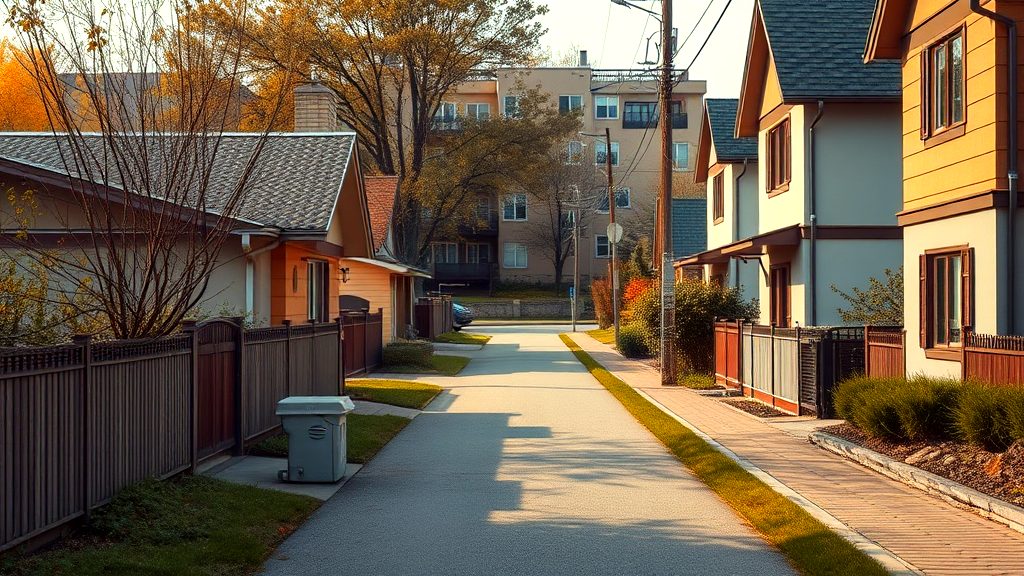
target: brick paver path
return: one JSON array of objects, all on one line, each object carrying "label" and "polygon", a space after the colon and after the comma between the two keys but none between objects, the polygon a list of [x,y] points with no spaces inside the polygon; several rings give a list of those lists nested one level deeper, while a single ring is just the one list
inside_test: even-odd
[{"label": "brick paver path", "polygon": [[643,391],[730,450],[757,466],[855,530],[928,575],[1024,575],[1024,535],[891,479],[819,448],[808,442],[686,389],[661,387],[659,374],[641,363],[624,358],[611,348],[582,333],[571,337],[606,368],[633,387]]}]

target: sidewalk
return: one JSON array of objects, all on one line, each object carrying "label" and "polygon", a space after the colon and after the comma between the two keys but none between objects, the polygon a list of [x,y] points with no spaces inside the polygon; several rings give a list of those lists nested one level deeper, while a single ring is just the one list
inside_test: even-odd
[{"label": "sidewalk", "polygon": [[661,387],[659,373],[642,363],[626,359],[611,348],[582,333],[571,334],[574,341],[617,377],[651,397],[725,447],[773,477],[847,526],[883,547],[909,565],[926,574],[950,576],[1024,574],[1024,537],[1010,529],[827,452],[811,444],[805,439],[683,388]]}]

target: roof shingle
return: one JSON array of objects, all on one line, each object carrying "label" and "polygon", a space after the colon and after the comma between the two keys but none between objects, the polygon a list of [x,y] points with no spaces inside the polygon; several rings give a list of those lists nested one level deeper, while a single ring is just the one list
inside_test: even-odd
[{"label": "roof shingle", "polygon": [[380,250],[387,238],[389,226],[392,216],[398,184],[398,176],[366,176],[364,180],[374,245],[374,251]]},{"label": "roof shingle", "polygon": [[739,99],[711,99],[705,100],[715,154],[719,161],[746,160],[756,160],[758,151],[757,137],[735,137],[735,126]]}]

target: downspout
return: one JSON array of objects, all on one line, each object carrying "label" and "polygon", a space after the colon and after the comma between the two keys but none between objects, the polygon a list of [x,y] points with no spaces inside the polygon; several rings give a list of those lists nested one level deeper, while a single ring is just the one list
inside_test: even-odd
[{"label": "downspout", "polygon": [[1018,91],[1017,69],[1018,63],[1017,46],[1018,40],[1015,20],[980,6],[980,0],[970,0],[970,7],[972,12],[1004,25],[1007,30],[1007,80],[1008,84],[1007,125],[1008,156],[1007,161],[1008,196],[1007,218],[1007,246],[1005,251],[1006,289],[1006,334],[1016,334],[1015,309],[1015,248],[1016,226],[1015,217],[1018,201],[1018,145],[1017,141]]},{"label": "downspout", "polygon": [[810,231],[809,246],[809,268],[808,272],[809,282],[808,298],[809,302],[809,311],[808,326],[817,326],[817,320],[816,316],[817,306],[816,292],[817,288],[817,253],[816,236],[817,226],[815,182],[816,178],[815,153],[815,129],[823,114],[824,108],[824,100],[817,100],[817,113],[809,127],[808,158],[809,173],[807,185],[808,197]]},{"label": "downspout", "polygon": [[272,250],[276,248],[280,245],[280,239],[262,248],[256,250],[252,250],[251,245],[251,234],[247,233],[242,233],[242,249],[246,259],[245,264],[245,317],[248,319],[254,319],[254,307],[255,257],[261,254]]},{"label": "downspout", "polygon": [[[739,174],[735,177],[733,209],[732,221],[734,226],[733,230],[732,241],[736,242],[740,239],[739,224],[739,216],[740,212],[739,208],[741,189],[741,180],[748,168],[749,159],[744,157],[742,169]],[[733,278],[733,287],[739,290],[739,261],[735,259],[731,260],[734,271]]]}]

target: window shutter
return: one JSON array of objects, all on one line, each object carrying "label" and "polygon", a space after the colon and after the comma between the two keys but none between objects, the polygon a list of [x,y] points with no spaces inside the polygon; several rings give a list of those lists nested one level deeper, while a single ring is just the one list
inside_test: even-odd
[{"label": "window shutter", "polygon": [[929,49],[923,49],[919,56],[920,62],[920,115],[921,119],[920,128],[920,140],[926,140],[929,134],[929,123],[930,117],[929,98],[930,92],[929,88],[930,84],[929,79]]},{"label": "window shutter", "polygon": [[919,293],[920,321],[920,345],[922,349],[928,348],[928,313],[929,305],[927,276],[928,266],[927,256],[922,253],[919,257],[920,289]]},{"label": "window shutter", "polygon": [[784,122],[784,148],[785,152],[783,157],[785,162],[784,171],[784,182],[790,182],[792,174],[791,135],[791,125],[788,117]]},{"label": "window shutter", "polygon": [[961,302],[962,306],[962,326],[974,328],[973,317],[974,302],[973,301],[973,248],[966,248],[962,254],[962,262],[961,266],[962,270]]}]

